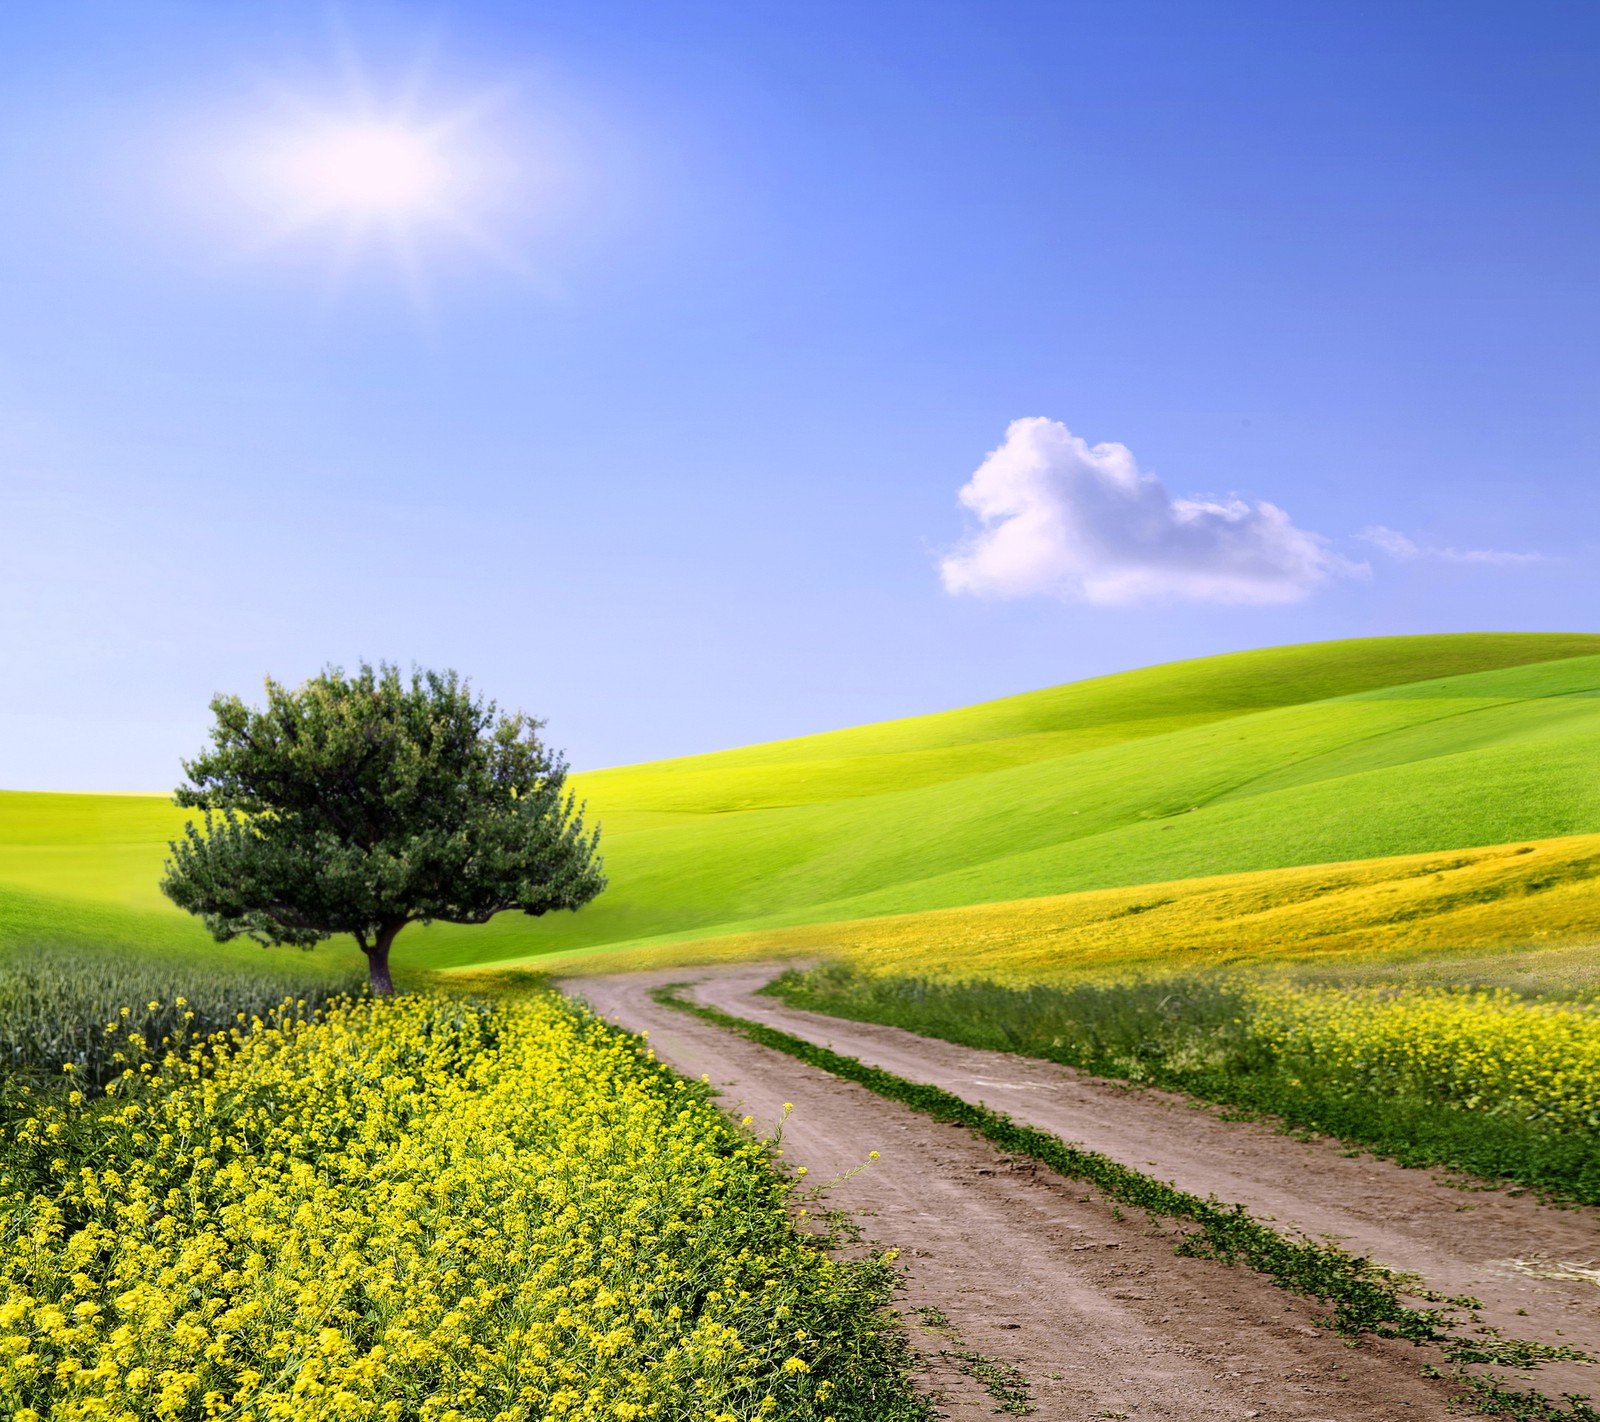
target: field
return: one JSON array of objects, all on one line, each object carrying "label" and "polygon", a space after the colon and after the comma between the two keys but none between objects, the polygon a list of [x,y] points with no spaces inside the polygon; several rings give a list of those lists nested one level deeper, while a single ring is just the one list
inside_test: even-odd
[{"label": "field", "polygon": [[[1101,678],[935,715],[708,755],[574,777],[605,831],[603,848],[614,887],[581,914],[531,921],[507,914],[483,929],[410,931],[397,960],[445,968],[518,961],[553,952],[658,942],[1112,888],[1600,833],[1600,781],[1590,771],[1600,747],[1600,636],[1490,634],[1383,639],[1249,652]],[[38,796],[0,795],[0,942],[118,940],[180,952],[204,945],[199,929],[162,903],[154,888],[164,847],[182,816],[156,797]]]},{"label": "field", "polygon": [[[790,981],[791,1001],[979,1045],[1000,1045],[1247,1106],[1390,1151],[1600,1199],[1582,1156],[1593,1103],[1565,1115],[1525,1096],[1454,1081],[1442,1050],[1392,1079],[1335,1067],[1338,1013],[1372,1019],[1359,995],[1404,988],[1430,1023],[1443,1019],[1430,987],[1502,989],[1515,995],[1471,1020],[1512,1059],[1517,1011],[1537,1038],[1536,1000],[1564,1000],[1586,1015],[1600,988],[1600,637],[1571,635],[1486,635],[1385,639],[1243,653],[1083,682],[938,715],[580,778],[601,821],[613,889],[582,913],[531,921],[509,914],[477,930],[411,930],[398,958],[403,969],[464,968],[479,975],[530,964],[570,973],[767,958],[828,960],[831,974]],[[0,946],[38,953],[113,944],[134,958],[343,984],[355,958],[349,948],[267,954],[245,944],[218,949],[155,891],[164,842],[184,815],[154,796],[0,796]],[[1323,985],[1344,996],[1294,1048],[1267,1022],[1262,974],[1306,1002]],[[1223,1006],[1177,1024],[1140,1006],[1146,998]],[[1074,1002],[1085,1031],[1070,1031],[1054,986]]]},{"label": "field", "polygon": [[[306,952],[216,944],[156,891],[165,846],[185,817],[160,796],[0,794],[0,1196],[1,1402],[17,1418],[638,1418],[712,1422],[929,1416],[910,1386],[888,1260],[797,1232],[797,1182],[758,1134],[789,1130],[788,1098],[806,1102],[784,1159],[819,1165],[833,1203],[881,1145],[885,1176],[859,1196],[876,1245],[922,1245],[906,1272],[915,1350],[962,1417],[1025,1409],[1065,1347],[1096,1378],[1125,1366],[1099,1346],[1110,1309],[1160,1358],[1176,1337],[1194,1369],[1159,1367],[1129,1395],[1078,1389],[1075,1415],[1125,1416],[1125,1404],[1246,1415],[1258,1397],[1209,1350],[1218,1289],[1259,1371],[1302,1349],[1327,1416],[1447,1416],[1455,1389],[1489,1415],[1595,1422],[1590,1404],[1507,1399],[1542,1364],[1573,1389],[1600,1339],[1561,1290],[1592,1288],[1590,1205],[1600,1200],[1600,636],[1487,635],[1388,639],[1248,653],[1109,677],[908,721],[575,777],[600,821],[612,890],[580,914],[406,933],[396,958],[408,995],[392,1005],[345,997],[360,961],[348,943]],[[1562,1196],[1573,1211],[1506,1194],[1492,1230],[1463,1230],[1459,1191],[1382,1161],[1354,1165],[1355,1147]],[[1312,1312],[1284,1336],[1280,1289],[1334,1306],[1344,1334],[1425,1340],[1449,1371],[1371,1356],[1349,1367]],[[673,1074],[624,1033],[551,994],[534,968],[567,974],[618,1022],[671,1033]],[[620,968],[657,968],[660,983],[705,975],[694,1036]],[[926,1102],[987,1139],[955,1149],[887,1108]],[[1089,1270],[1055,1225],[1092,1240],[1114,1226],[1127,1268]],[[1064,1098],[1060,1067],[1187,1093],[1187,1108],[1102,1080]],[[1468,1339],[1424,1306],[1486,1292]],[[973,1341],[990,1326],[1035,1330],[1006,1360]],[[972,1293],[1000,1249],[1022,1292]],[[1394,1275],[1318,1240],[1404,1254]],[[1040,1164],[1066,1176],[1037,1220]],[[1289,1154],[1255,1113],[1300,1133]],[[1243,1261],[1267,1283],[1207,1274]],[[1174,1210],[1205,1236],[1161,1234]],[[733,1093],[718,1112],[700,1074]],[[1038,1316],[995,1326],[996,1307]]]},{"label": "field", "polygon": [[769,958],[829,957],[867,972],[954,978],[983,977],[1026,985],[1232,968],[1414,981],[1471,981],[1529,991],[1576,995],[1600,985],[1600,836],[1590,835],[1485,848],[1231,875],[679,941],[657,946],[579,951],[542,960],[550,968],[569,974]]},{"label": "field", "polygon": [[163,796],[48,794],[0,791],[0,949],[39,944],[126,951],[142,959],[153,956],[164,963],[215,964],[220,960],[246,969],[344,977],[352,965],[327,954],[268,954],[249,944],[216,945],[198,921],[175,909],[157,889],[168,841],[180,835],[187,816]]},{"label": "field", "polygon": [[333,1004],[319,1014],[294,1001],[204,1037],[174,1032],[163,1046],[114,1014],[109,1027],[125,1064],[102,1088],[8,1088],[0,1137],[0,1196],[7,1224],[0,1245],[0,1406],[19,1422],[103,1418],[414,1419],[443,1422],[575,1419],[920,1418],[926,1411],[905,1391],[898,1343],[881,1320],[891,1278],[884,1261],[837,1262],[790,1223],[791,1182],[773,1171],[764,1144],[736,1127],[691,1086],[639,1054],[635,1041],[546,993],[495,1004],[422,993],[391,1003]]},{"label": "field", "polygon": [[256,964],[171,960],[125,950],[81,949],[68,955],[44,946],[9,952],[0,973],[0,1095],[60,1086],[66,1068],[75,1084],[97,1095],[122,1072],[123,1039],[130,1030],[152,1044],[177,1034],[205,1036],[235,1026],[239,1017],[265,1017],[289,998],[311,1012],[360,988],[363,980],[354,972],[342,980],[320,971],[295,973],[305,959],[258,956]]}]

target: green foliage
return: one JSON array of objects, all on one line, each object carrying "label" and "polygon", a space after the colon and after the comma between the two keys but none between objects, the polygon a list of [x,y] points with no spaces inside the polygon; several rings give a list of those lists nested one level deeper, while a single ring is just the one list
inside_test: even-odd
[{"label": "green foliage", "polygon": [[540,742],[537,722],[521,714],[500,716],[453,673],[415,672],[407,685],[393,666],[362,666],[353,677],[332,668],[294,690],[268,680],[266,709],[252,709],[232,695],[214,698],[213,748],[184,765],[190,781],[174,795],[178,806],[205,812],[204,831],[189,823],[184,839],[173,842],[162,890],[180,907],[201,916],[219,941],[246,934],[265,942],[309,945],[336,933],[350,933],[370,959],[375,991],[390,991],[386,957],[395,935],[412,921],[479,925],[508,909],[536,915],[583,906],[604,888],[596,843],[565,784],[566,762]]},{"label": "green foliage", "polygon": [[1013,988],[987,981],[948,981],[874,975],[831,964],[808,972],[787,972],[766,990],[791,1005],[855,1020],[882,1023],[969,1046],[1056,1061],[1085,1071],[1169,1088],[1251,1112],[1269,1113],[1296,1129],[1309,1129],[1384,1153],[1412,1166],[1447,1166],[1491,1180],[1514,1182],[1589,1203],[1600,1203],[1600,1154],[1594,1130],[1561,1130],[1558,1124],[1520,1111],[1463,1109],[1446,1082],[1395,1076],[1376,1081],[1315,1057],[1283,1054],[1256,1026],[1243,983],[1199,976]]}]

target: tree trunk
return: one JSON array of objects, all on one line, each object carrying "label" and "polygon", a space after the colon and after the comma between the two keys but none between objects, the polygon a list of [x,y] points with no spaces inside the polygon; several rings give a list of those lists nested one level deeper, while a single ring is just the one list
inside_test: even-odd
[{"label": "tree trunk", "polygon": [[369,964],[369,984],[372,995],[376,997],[387,997],[395,994],[389,967],[389,952],[395,937],[404,925],[403,921],[398,924],[382,926],[371,946],[363,945]]}]

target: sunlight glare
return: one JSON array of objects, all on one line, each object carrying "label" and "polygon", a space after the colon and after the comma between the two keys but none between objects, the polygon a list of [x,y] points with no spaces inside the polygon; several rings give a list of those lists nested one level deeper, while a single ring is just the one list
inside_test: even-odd
[{"label": "sunlight glare", "polygon": [[397,216],[418,213],[439,201],[446,177],[438,154],[427,136],[394,125],[357,124],[318,133],[302,141],[285,155],[284,175],[298,198],[314,209],[327,212],[343,210],[354,215]]},{"label": "sunlight glare", "polygon": [[524,258],[496,232],[491,217],[505,208],[524,163],[509,163],[503,123],[493,132],[489,125],[515,92],[506,86],[469,93],[448,104],[427,103],[418,77],[387,98],[358,65],[344,99],[311,96],[279,84],[267,90],[273,106],[219,165],[218,174],[251,214],[255,227],[241,255],[255,257],[294,245],[321,244],[329,254],[327,290],[330,298],[371,267],[387,267],[399,276],[419,313],[429,306],[429,269],[450,247],[465,248],[520,278],[532,279]]}]

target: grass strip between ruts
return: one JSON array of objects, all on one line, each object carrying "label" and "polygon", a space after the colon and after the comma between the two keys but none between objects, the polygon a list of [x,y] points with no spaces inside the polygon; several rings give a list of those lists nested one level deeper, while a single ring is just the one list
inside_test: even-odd
[{"label": "grass strip between ruts", "polygon": [[[1291,1239],[1251,1216],[1244,1206],[1197,1196],[1094,1152],[928,1083],[915,1082],[775,1028],[687,999],[682,993],[693,984],[675,982],[651,991],[652,999],[864,1087],[941,1121],[966,1126],[1006,1151],[1034,1159],[1062,1175],[1091,1184],[1111,1201],[1199,1226],[1175,1247],[1178,1254],[1243,1264],[1282,1287],[1332,1306],[1331,1326],[1353,1340],[1365,1334],[1439,1346],[1452,1368],[1446,1375],[1464,1387],[1467,1399],[1482,1413],[1527,1422],[1600,1422],[1600,1414],[1582,1394],[1564,1394],[1564,1406],[1538,1393],[1506,1390],[1495,1379],[1465,1372],[1466,1363],[1528,1367],[1543,1359],[1582,1357],[1573,1350],[1500,1337],[1491,1330],[1478,1329],[1470,1342],[1454,1333],[1460,1322],[1445,1308],[1416,1308],[1401,1301],[1401,1280],[1372,1261],[1329,1246]],[[1469,1308],[1472,1300],[1440,1300]]]}]

